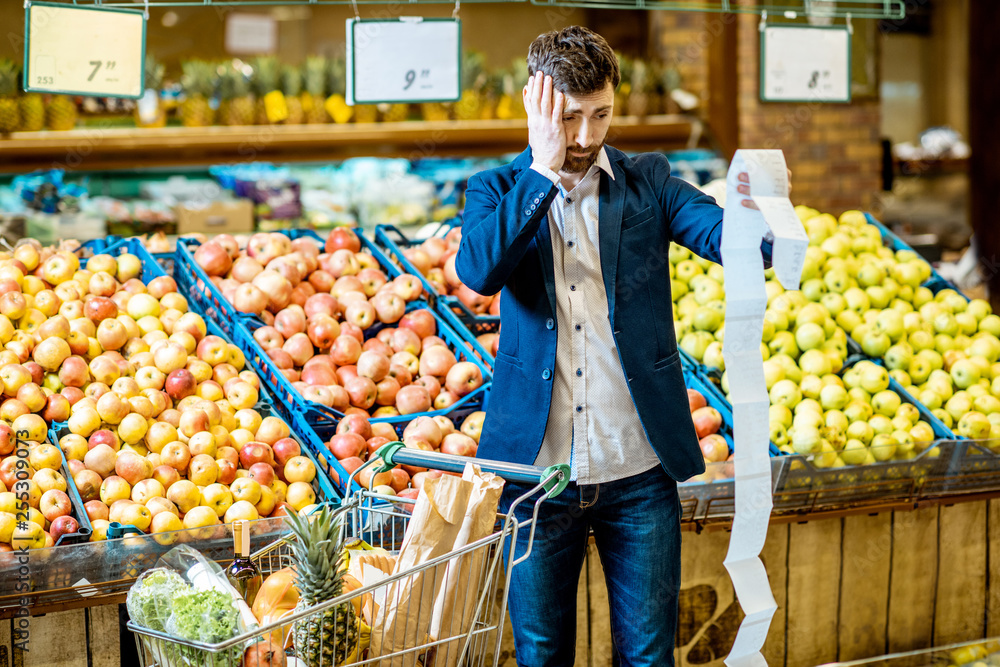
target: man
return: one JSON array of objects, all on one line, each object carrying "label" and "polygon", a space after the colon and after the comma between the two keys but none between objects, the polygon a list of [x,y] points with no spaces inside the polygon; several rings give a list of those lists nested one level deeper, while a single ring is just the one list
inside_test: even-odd
[{"label": "man", "polygon": [[[488,295],[501,291],[502,330],[490,403],[478,457],[544,466],[570,462],[573,482],[560,496],[543,504],[530,558],[511,570],[510,606],[519,666],[574,665],[577,585],[591,529],[594,534],[608,584],[613,642],[621,665],[672,665],[680,573],[679,507],[676,483],[705,470],[690,415],[672,322],[668,248],[670,240],[718,263],[723,213],[714,200],[672,175],[663,155],[646,154],[631,158],[604,143],[612,120],[614,92],[620,78],[616,56],[602,37],[580,26],[540,35],[530,46],[527,62],[531,77],[522,94],[528,114],[529,148],[510,164],[472,177],[467,191],[463,237],[455,265],[460,278],[475,291]],[[504,511],[527,488],[508,483],[501,506]],[[521,506],[518,519],[528,521],[531,508]],[[518,540],[517,555],[523,554],[526,540]]]}]

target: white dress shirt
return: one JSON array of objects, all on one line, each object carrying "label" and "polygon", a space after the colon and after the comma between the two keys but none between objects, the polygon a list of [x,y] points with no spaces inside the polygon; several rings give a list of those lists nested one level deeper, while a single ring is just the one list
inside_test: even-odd
[{"label": "white dress shirt", "polygon": [[548,177],[559,190],[548,211],[548,221],[552,242],[555,286],[557,343],[552,398],[545,436],[534,465],[543,466],[570,462],[573,480],[580,484],[597,484],[625,478],[650,470],[659,464],[631,397],[609,320],[608,302],[599,255],[599,195],[602,169],[610,179],[616,178],[603,147],[595,163],[577,185],[567,193],[556,173],[541,165],[532,165],[532,169]]}]

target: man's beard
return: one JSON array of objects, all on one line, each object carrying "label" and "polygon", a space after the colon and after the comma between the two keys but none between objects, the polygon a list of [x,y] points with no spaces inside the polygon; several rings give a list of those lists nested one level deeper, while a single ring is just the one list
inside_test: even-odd
[{"label": "man's beard", "polygon": [[586,152],[578,147],[568,147],[561,171],[568,173],[585,173],[596,161],[600,151],[603,148],[604,142],[592,149],[586,151],[587,155],[583,157],[577,157],[571,154],[570,151],[581,153]]}]

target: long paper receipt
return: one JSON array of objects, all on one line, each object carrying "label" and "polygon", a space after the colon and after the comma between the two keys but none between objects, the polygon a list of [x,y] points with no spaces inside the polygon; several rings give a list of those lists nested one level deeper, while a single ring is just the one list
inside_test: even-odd
[{"label": "long paper receipt", "polygon": [[[765,541],[772,505],[772,481],[769,451],[768,397],[760,349],[764,317],[767,302],[761,244],[765,238],[772,239],[772,264],[776,277],[786,290],[798,289],[808,239],[788,197],[788,177],[783,154],[777,150],[741,150],[736,153],[728,173],[721,251],[726,289],[726,335],[723,342],[723,354],[729,380],[734,419],[736,505],[729,550],[724,562],[745,615],[726,663],[730,667],[761,667],[767,664],[761,652],[776,606],[765,569],[759,555]],[[759,211],[741,205],[745,196],[738,193],[738,174],[748,173],[751,196]]]}]

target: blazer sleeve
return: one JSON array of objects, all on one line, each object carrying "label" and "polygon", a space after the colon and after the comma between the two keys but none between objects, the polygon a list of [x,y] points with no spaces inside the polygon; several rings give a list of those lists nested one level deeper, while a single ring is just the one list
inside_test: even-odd
[{"label": "blazer sleeve", "polygon": [[545,176],[531,169],[523,170],[511,188],[503,194],[499,175],[491,171],[476,174],[470,178],[467,190],[461,243],[456,258],[456,271],[461,281],[477,293],[491,295],[499,292],[527,250],[542,221],[547,219],[548,208],[556,193],[556,187]]},{"label": "blazer sleeve", "polygon": [[[672,240],[708,260],[721,264],[721,246],[723,219],[723,210],[713,198],[687,182],[672,176],[669,164],[665,156],[656,154],[652,158],[652,182],[669,224]],[[765,266],[769,268],[771,263],[771,244],[763,240],[761,248]]]}]

